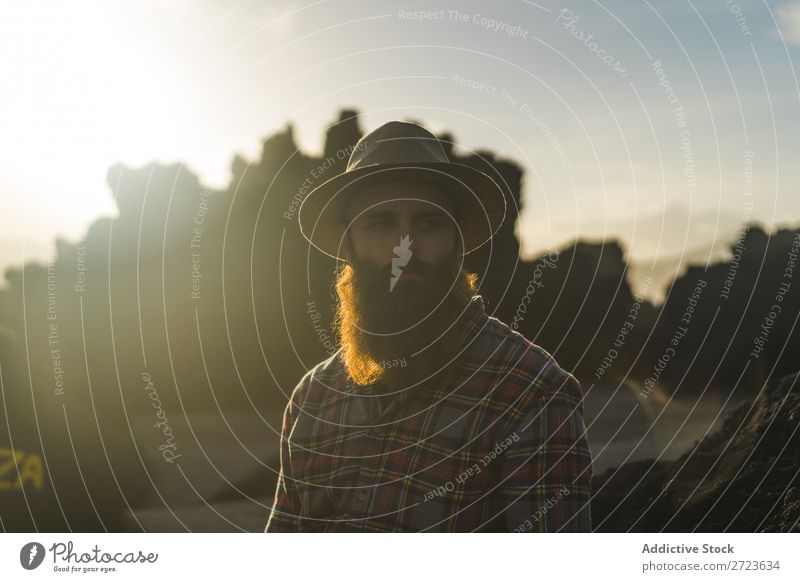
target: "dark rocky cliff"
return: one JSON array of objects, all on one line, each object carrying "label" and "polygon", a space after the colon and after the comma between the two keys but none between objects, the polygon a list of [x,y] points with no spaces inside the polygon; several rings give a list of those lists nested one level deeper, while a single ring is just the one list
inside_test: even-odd
[{"label": "dark rocky cliff", "polygon": [[597,531],[682,532],[798,532],[800,516],[800,372],[769,382],[755,400],[742,403],[727,416],[720,430],[711,434],[674,461],[640,461],[607,470],[593,480],[593,526]]}]

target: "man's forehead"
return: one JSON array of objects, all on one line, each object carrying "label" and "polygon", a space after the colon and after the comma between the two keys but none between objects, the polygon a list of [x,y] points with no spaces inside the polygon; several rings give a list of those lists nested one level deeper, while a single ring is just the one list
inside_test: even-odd
[{"label": "man's forehead", "polygon": [[353,194],[347,205],[349,212],[357,213],[366,209],[380,206],[381,209],[408,207],[412,208],[423,207],[427,209],[440,208],[449,212],[453,207],[453,201],[450,193],[438,185],[426,182],[407,181],[388,181],[368,186]]}]

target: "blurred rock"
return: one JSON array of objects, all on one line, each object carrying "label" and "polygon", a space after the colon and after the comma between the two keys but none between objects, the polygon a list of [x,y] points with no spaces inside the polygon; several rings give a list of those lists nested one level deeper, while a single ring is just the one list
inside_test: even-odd
[{"label": "blurred rock", "polygon": [[648,460],[625,464],[596,476],[593,482],[593,526],[597,532],[636,532],[797,532],[800,517],[800,438],[797,425],[800,420],[800,371],[767,384],[754,401],[742,403],[727,416],[721,429],[696,444],[675,461]]}]

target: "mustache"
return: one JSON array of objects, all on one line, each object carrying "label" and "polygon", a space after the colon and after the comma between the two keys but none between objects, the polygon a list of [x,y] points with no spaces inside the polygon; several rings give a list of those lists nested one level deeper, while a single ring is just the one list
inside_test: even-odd
[{"label": "mustache", "polygon": [[[428,280],[434,280],[446,273],[455,272],[458,268],[458,257],[447,257],[435,263],[431,263],[413,256],[406,264],[397,266],[401,279],[403,273],[414,274]],[[384,277],[388,281],[390,277],[394,277],[393,271],[394,267],[391,261],[384,265],[378,265],[370,261],[362,260],[350,261],[357,277],[375,280]]]}]

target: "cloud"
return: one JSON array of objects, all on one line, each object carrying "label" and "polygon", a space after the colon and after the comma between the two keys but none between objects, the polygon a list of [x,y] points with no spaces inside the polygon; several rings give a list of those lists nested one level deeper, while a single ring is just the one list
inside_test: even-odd
[{"label": "cloud", "polygon": [[779,27],[778,35],[791,44],[800,45],[800,2],[794,2],[778,6],[775,10]]}]

